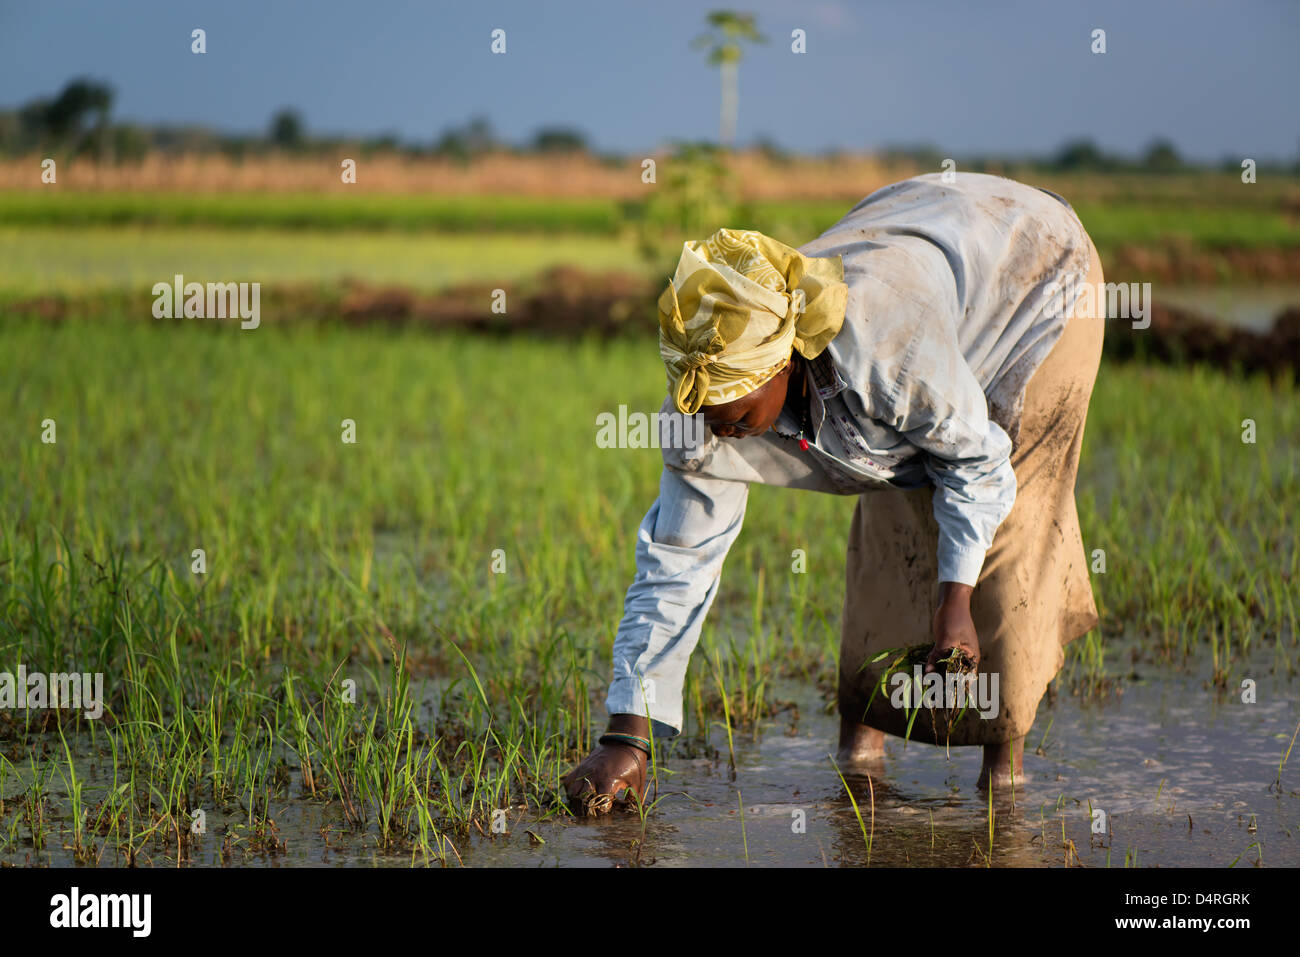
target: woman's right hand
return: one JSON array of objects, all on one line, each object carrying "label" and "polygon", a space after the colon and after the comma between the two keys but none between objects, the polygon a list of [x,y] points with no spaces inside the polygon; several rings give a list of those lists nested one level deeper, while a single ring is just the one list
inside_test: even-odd
[{"label": "woman's right hand", "polygon": [[626,801],[633,793],[639,801],[645,796],[647,755],[638,748],[631,745],[612,743],[598,745],[583,761],[561,779],[570,802],[583,816],[596,816],[610,812],[615,801]]},{"label": "woman's right hand", "polygon": [[[639,802],[646,796],[648,755],[634,745],[612,742],[608,744],[598,744],[584,760],[560,779],[568,799],[583,816],[596,816],[610,812],[615,801],[624,801],[633,795]],[[609,730],[646,736],[649,724],[645,719],[624,715],[611,716]]]}]

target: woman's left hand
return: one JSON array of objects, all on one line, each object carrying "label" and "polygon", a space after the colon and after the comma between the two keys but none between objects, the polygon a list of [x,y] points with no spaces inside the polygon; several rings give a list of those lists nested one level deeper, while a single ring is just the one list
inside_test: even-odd
[{"label": "woman's left hand", "polygon": [[953,648],[961,648],[971,657],[977,668],[980,657],[980,650],[978,638],[970,611],[970,597],[973,591],[971,586],[955,582],[942,582],[941,587],[940,602],[933,619],[934,646],[926,662],[925,673],[935,671],[940,660],[946,657]]}]

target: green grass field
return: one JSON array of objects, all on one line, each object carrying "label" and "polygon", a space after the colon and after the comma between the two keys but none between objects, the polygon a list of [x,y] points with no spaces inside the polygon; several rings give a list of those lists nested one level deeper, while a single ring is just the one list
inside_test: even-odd
[{"label": "green grass field", "polygon": [[73,294],[127,288],[143,292],[179,272],[199,281],[332,282],[344,277],[430,290],[472,280],[511,282],[560,263],[578,263],[591,270],[639,268],[641,263],[631,242],[578,234],[558,236],[497,234],[480,235],[379,233],[362,231],[308,232],[263,229],[234,231],[199,228],[86,227],[73,230],[47,226],[17,228],[0,226],[0,295],[37,296],[55,291]]},{"label": "green grass field", "polygon": [[[224,808],[252,850],[274,841],[274,809],[301,802],[329,809],[368,844],[420,860],[455,862],[466,837],[504,806],[523,820],[562,814],[554,784],[590,742],[609,669],[609,650],[633,566],[634,529],[657,490],[658,452],[597,448],[595,417],[620,405],[655,411],[664,383],[653,340],[569,343],[308,326],[240,331],[232,324],[117,322],[90,316],[54,326],[15,316],[0,323],[0,383],[6,406],[0,437],[0,669],[103,671],[109,705],[104,721],[55,724],[25,711],[0,713],[0,860],[163,861],[188,854],[191,810]],[[1103,365],[1091,409],[1078,497],[1087,549],[1105,549],[1107,572],[1094,575],[1102,632],[1074,645],[1063,682],[1093,693],[1115,674],[1104,637],[1136,636],[1154,661],[1212,655],[1216,679],[1227,680],[1243,653],[1263,653],[1286,675],[1300,667],[1294,515],[1300,510],[1300,410],[1291,387],[1204,371]],[[757,488],[688,683],[686,750],[722,709],[709,658],[716,648],[731,720],[743,731],[768,712],[772,682],[786,676],[833,686],[845,535],[853,499]],[[792,549],[807,550],[808,574],[790,574]],[[343,419],[355,421],[357,443],[341,442]],[[193,550],[205,550],[206,574],[192,573]],[[1245,418],[1255,420],[1257,443],[1242,443]],[[54,420],[57,442],[42,443],[43,421]],[[344,678],[356,680],[356,703],[344,701]],[[504,554],[505,574],[491,573],[495,549]]]},{"label": "green grass field", "polygon": [[[53,290],[73,294],[128,288],[145,290],[179,272],[201,281],[332,282],[345,277],[430,291],[466,281],[516,282],[558,264],[577,264],[590,271],[619,270],[637,273],[650,269],[629,232],[611,236],[581,232],[429,232],[379,231],[355,227],[304,231],[277,224],[253,227],[112,225],[96,224],[72,228],[65,223],[14,226],[0,218],[0,296],[40,296]],[[1300,228],[1279,212],[1208,210],[1153,212],[1144,208],[1084,207],[1078,211],[1104,257],[1120,244],[1158,246],[1169,241],[1211,247],[1270,248],[1300,245]],[[817,234],[845,211],[840,206],[788,209],[773,203],[764,214],[764,229],[801,243]]]},{"label": "green grass field", "polygon": [[570,232],[599,235],[615,234],[622,228],[623,208],[618,201],[601,199],[553,199],[541,197],[320,193],[218,193],[210,194],[49,191],[0,191],[0,223],[16,226],[124,226],[203,227],[224,229],[343,230],[470,232]]},{"label": "green grass field", "polygon": [[[354,194],[250,194],[98,193],[52,190],[0,191],[0,228],[32,230],[45,241],[71,228],[101,236],[106,227],[155,227],[165,236],[178,229],[247,232],[255,243],[259,231],[268,231],[288,244],[302,239],[294,233],[342,233],[342,242],[364,242],[357,233],[394,233],[393,246],[403,243],[402,234],[429,234],[538,236],[544,242],[555,236],[626,237],[636,214],[636,204],[609,199],[555,199],[513,196],[407,196],[358,192]],[[1101,252],[1107,253],[1121,245],[1160,245],[1175,241],[1205,248],[1240,247],[1249,249],[1300,246],[1300,221],[1294,213],[1294,181],[1243,185],[1238,178],[1203,176],[1171,177],[1083,178],[1053,184],[1073,203]],[[835,201],[757,201],[741,205],[736,214],[745,224],[799,245],[815,237],[839,219],[854,203],[854,198]],[[1026,182],[1045,182],[1030,174]]]}]

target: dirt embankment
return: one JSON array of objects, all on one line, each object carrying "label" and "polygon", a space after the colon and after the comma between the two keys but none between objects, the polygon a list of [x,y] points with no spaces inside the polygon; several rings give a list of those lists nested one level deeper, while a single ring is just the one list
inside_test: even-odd
[{"label": "dirt embankment", "polygon": [[[468,283],[428,294],[400,286],[379,286],[350,280],[334,286],[282,285],[262,289],[263,323],[340,320],[352,326],[380,325],[424,327],[433,330],[466,330],[493,334],[530,333],[554,336],[653,336],[657,327],[655,307],[659,286],[631,273],[589,273],[574,267],[560,267],[505,290],[504,305],[492,283]],[[1187,310],[1154,304],[1148,329],[1134,329],[1128,320],[1109,320],[1105,342],[1107,356],[1148,361],[1205,363],[1220,368],[1281,375],[1286,369],[1300,375],[1300,305],[1278,314],[1269,333],[1261,334],[1230,326]],[[33,316],[53,321],[102,313],[153,320],[150,298],[143,295],[121,292],[91,298],[48,296],[0,305],[0,315]],[[177,319],[170,322],[205,322],[201,319]]]},{"label": "dirt embankment", "polygon": [[[626,273],[591,274],[566,266],[542,275],[502,314],[493,314],[487,306],[492,300],[492,289],[486,285],[464,285],[425,297],[405,289],[350,284],[336,306],[336,313],[351,325],[382,321],[498,332],[525,330],[546,334],[646,334],[657,327],[654,304],[660,288]],[[1126,320],[1112,320],[1106,334],[1106,353],[1115,358],[1141,358],[1166,362],[1199,362],[1220,368],[1277,374],[1287,369],[1300,373],[1300,307],[1292,307],[1277,316],[1269,333],[1261,334],[1227,325],[1189,310],[1163,306],[1157,302],[1152,305],[1150,327],[1136,330]]]},{"label": "dirt embankment", "polygon": [[1300,247],[1275,247],[1253,248],[1230,246],[1208,248],[1179,243],[1161,245],[1139,246],[1121,246],[1104,257],[1106,279],[1120,281],[1140,280],[1168,284],[1212,284],[1228,278],[1235,282],[1300,282]]},{"label": "dirt embankment", "polygon": [[403,287],[382,287],[353,282],[346,284],[335,311],[346,323],[362,325],[376,321],[411,323],[438,328],[459,328],[488,332],[532,331],[547,334],[577,334],[610,335],[639,328],[656,329],[654,303],[659,291],[639,276],[620,272],[595,274],[565,265],[551,270],[517,288],[506,290],[504,310],[494,312],[496,284],[470,283],[425,295]]},{"label": "dirt embankment", "polygon": [[1153,360],[1171,363],[1194,362],[1226,369],[1238,368],[1246,372],[1265,372],[1276,376],[1289,369],[1293,374],[1300,374],[1300,307],[1290,307],[1276,317],[1270,330],[1263,334],[1225,324],[1199,315],[1189,310],[1164,307],[1156,302],[1152,304],[1150,327],[1136,330],[1128,320],[1110,320],[1105,339],[1105,353],[1113,358]]}]

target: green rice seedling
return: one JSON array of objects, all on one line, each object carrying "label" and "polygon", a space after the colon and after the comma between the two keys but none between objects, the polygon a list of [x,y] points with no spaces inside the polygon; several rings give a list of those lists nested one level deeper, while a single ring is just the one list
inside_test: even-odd
[{"label": "green rice seedling", "polygon": [[1227,867],[1234,868],[1248,852],[1254,850],[1256,853],[1256,858],[1252,865],[1257,867],[1262,866],[1262,844],[1258,841],[1252,841]]},{"label": "green rice seedling", "polygon": [[39,852],[45,849],[47,838],[49,801],[47,793],[47,785],[53,773],[53,766],[37,765],[34,755],[28,762],[29,773],[27,787],[24,792],[22,811],[33,849]]},{"label": "green rice seedling", "polygon": [[[659,793],[658,772],[653,770],[653,798],[647,801],[634,793],[629,797],[639,818],[640,829],[632,860],[633,866],[640,866],[642,857],[647,843],[649,816],[668,795]],[[653,725],[651,731],[652,768],[657,766],[657,762],[654,757]]]},{"label": "green rice seedling", "polygon": [[828,758],[831,762],[848,796],[863,837],[867,853],[867,867],[870,863],[874,833],[874,786],[871,777],[867,775],[870,798],[870,832],[864,823],[857,803],[852,791],[835,761],[828,753]]},{"label": "green rice seedling", "polygon": [[61,726],[59,732],[65,759],[65,763],[62,772],[69,803],[69,811],[72,824],[72,858],[78,863],[88,863],[95,857],[95,848],[87,844],[85,830],[87,809],[84,805],[83,798],[84,783],[78,774],[74,760]]},{"label": "green rice seedling", "polygon": [[727,738],[729,761],[729,771],[733,781],[737,770],[732,729],[730,705],[723,678],[722,667],[716,646],[713,650],[713,671],[718,692],[722,702],[724,723]]},{"label": "green rice seedling", "polygon": [[986,795],[988,846],[986,857],[986,866],[991,867],[993,851],[993,847],[995,828],[995,814],[992,802],[994,789],[990,780]]},{"label": "green rice seedling", "polygon": [[1298,735],[1300,735],[1300,724],[1298,724],[1290,739],[1286,748],[1281,756],[1274,782],[1270,786],[1270,790],[1276,790],[1280,795],[1282,792],[1282,784],[1281,780],[1283,771],[1288,761]]},{"label": "green rice seedling", "polygon": [[[909,740],[913,726],[923,707],[921,702],[924,693],[915,680],[914,667],[926,665],[934,644],[921,644],[905,648],[884,649],[859,666],[859,675],[873,664],[887,659],[891,659],[873,686],[865,708],[869,709],[877,694],[884,692],[893,675],[903,675],[903,691],[908,719],[904,735],[904,748]],[[941,674],[946,675],[951,668],[956,675],[966,676],[975,674],[975,661],[961,648],[952,648],[948,654],[936,661],[936,665],[941,666]],[[953,715],[947,708],[942,709],[947,733],[963,718],[969,709],[969,699]],[[939,727],[934,708],[929,708],[934,726]]]},{"label": "green rice seedling", "polygon": [[742,843],[745,862],[749,867],[749,859],[747,837],[745,826],[743,801],[742,792],[738,788],[737,795],[738,805],[742,837]]}]

